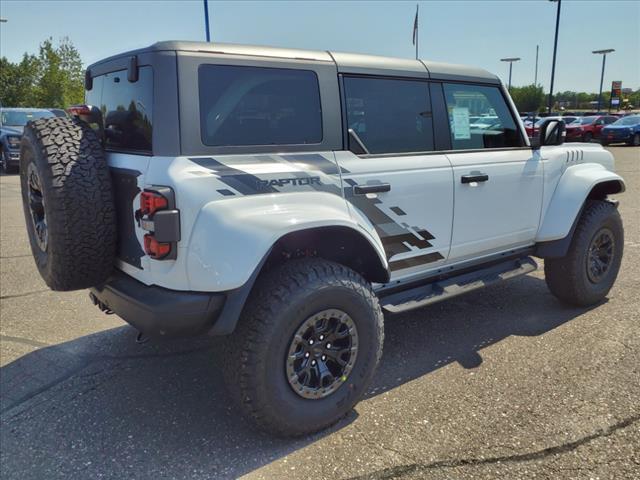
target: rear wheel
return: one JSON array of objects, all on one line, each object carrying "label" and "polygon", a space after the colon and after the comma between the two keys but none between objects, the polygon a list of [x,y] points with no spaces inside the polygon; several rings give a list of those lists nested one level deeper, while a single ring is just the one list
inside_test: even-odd
[{"label": "rear wheel", "polygon": [[237,328],[227,345],[225,359],[225,376],[230,392],[235,396],[247,416],[262,429],[283,436],[296,436],[315,432],[333,424],[350,411],[364,393],[371,380],[382,352],[383,332],[383,317],[379,304],[368,283],[358,274],[342,265],[318,259],[293,260],[266,274],[259,280]]},{"label": "rear wheel", "polygon": [[583,136],[583,142],[588,143],[592,141],[593,136],[591,132],[586,132]]},{"label": "rear wheel", "polygon": [[566,303],[579,306],[588,306],[596,303],[605,298],[615,282],[620,266],[623,253],[624,239],[624,232],[621,218],[614,204],[606,201],[589,201],[579,221],[567,255],[562,258],[545,260],[545,276],[548,287],[555,296]]}]

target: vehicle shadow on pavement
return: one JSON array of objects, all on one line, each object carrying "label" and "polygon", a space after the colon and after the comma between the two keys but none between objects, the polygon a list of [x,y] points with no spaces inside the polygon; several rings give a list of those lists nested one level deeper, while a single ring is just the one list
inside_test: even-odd
[{"label": "vehicle shadow on pavement", "polygon": [[[0,369],[1,444],[5,478],[234,478],[255,470],[346,426],[357,418],[355,411],[329,431],[297,440],[279,439],[257,432],[242,419],[223,388],[218,345],[224,338],[137,344],[135,331],[127,326],[83,337],[63,344],[41,348]],[[509,336],[536,336],[549,331],[581,315],[586,310],[563,307],[548,292],[543,280],[528,276],[507,284],[496,286],[413,312],[386,317],[385,348],[382,362],[367,396],[372,397],[454,362],[466,368],[476,368],[482,364],[481,350]]]}]

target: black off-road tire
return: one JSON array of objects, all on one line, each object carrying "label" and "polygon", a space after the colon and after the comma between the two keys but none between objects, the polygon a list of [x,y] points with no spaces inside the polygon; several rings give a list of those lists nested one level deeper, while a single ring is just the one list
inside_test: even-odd
[{"label": "black off-road tire", "polygon": [[[321,430],[335,423],[349,412],[365,392],[371,381],[382,353],[383,337],[383,316],[377,299],[368,282],[355,272],[339,264],[319,259],[300,259],[291,261],[263,275],[257,282],[237,328],[226,343],[224,359],[224,374],[229,391],[239,404],[246,416],[260,428],[273,434],[287,437],[304,435]],[[358,352],[351,372],[334,391],[324,398],[304,398],[295,392],[287,377],[286,368],[288,350],[298,328],[311,316],[323,310],[339,308],[353,318],[358,334]]]},{"label": "black off-road tire", "polygon": [[[112,271],[116,253],[116,219],[110,173],[101,144],[95,132],[85,123],[77,119],[55,117],[29,122],[25,128],[21,144],[20,174],[24,212],[31,248],[38,270],[48,286],[53,290],[66,291],[88,288],[103,283]],[[41,227],[44,222],[33,220],[43,215],[46,235],[40,237],[36,231],[36,222]],[[38,204],[37,208],[31,209],[32,204]]]},{"label": "black off-road tire", "polygon": [[[557,298],[566,303],[577,306],[589,306],[597,303],[604,299],[614,284],[619,270],[623,254],[624,242],[624,231],[622,221],[616,206],[612,202],[594,200],[587,203],[576,228],[567,255],[562,258],[545,260],[545,279],[550,290]],[[591,280],[588,272],[589,264],[589,250],[596,236],[603,232],[603,228],[612,234],[613,251],[612,258],[608,268],[599,281],[595,282]]]}]

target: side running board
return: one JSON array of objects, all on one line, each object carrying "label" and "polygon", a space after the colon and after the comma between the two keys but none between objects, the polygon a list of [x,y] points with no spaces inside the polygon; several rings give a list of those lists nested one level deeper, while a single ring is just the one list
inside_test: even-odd
[{"label": "side running board", "polygon": [[538,267],[535,261],[529,257],[506,261],[468,273],[418,286],[405,291],[394,293],[380,299],[381,307],[391,313],[398,313],[426,306],[468,292],[493,284],[535,271]]}]

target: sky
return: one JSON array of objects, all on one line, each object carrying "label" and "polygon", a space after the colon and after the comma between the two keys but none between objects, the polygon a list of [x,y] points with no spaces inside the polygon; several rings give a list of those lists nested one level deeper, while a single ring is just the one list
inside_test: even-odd
[{"label": "sky", "polygon": [[[209,0],[212,41],[353,52],[413,58],[416,50],[411,41],[416,1],[218,1]],[[47,37],[59,38],[68,36],[77,47],[86,65],[108,56],[163,40],[205,40],[203,0],[183,1],[162,0],[64,1],[0,0],[0,16],[8,21],[0,24],[0,55],[17,62],[25,52],[37,53],[39,43]],[[419,53],[422,59],[478,66],[497,74],[507,83],[509,65],[499,60],[506,57],[522,57],[513,67],[512,85],[532,84],[534,80],[536,44],[540,47],[538,81],[548,90],[550,78],[557,3],[545,0],[451,1],[420,1]],[[615,48],[615,52],[607,56],[604,89],[608,90],[613,80],[623,80],[623,87],[640,88],[640,0],[563,0],[554,91],[572,90],[598,92],[603,57],[590,53],[596,49]]]}]

